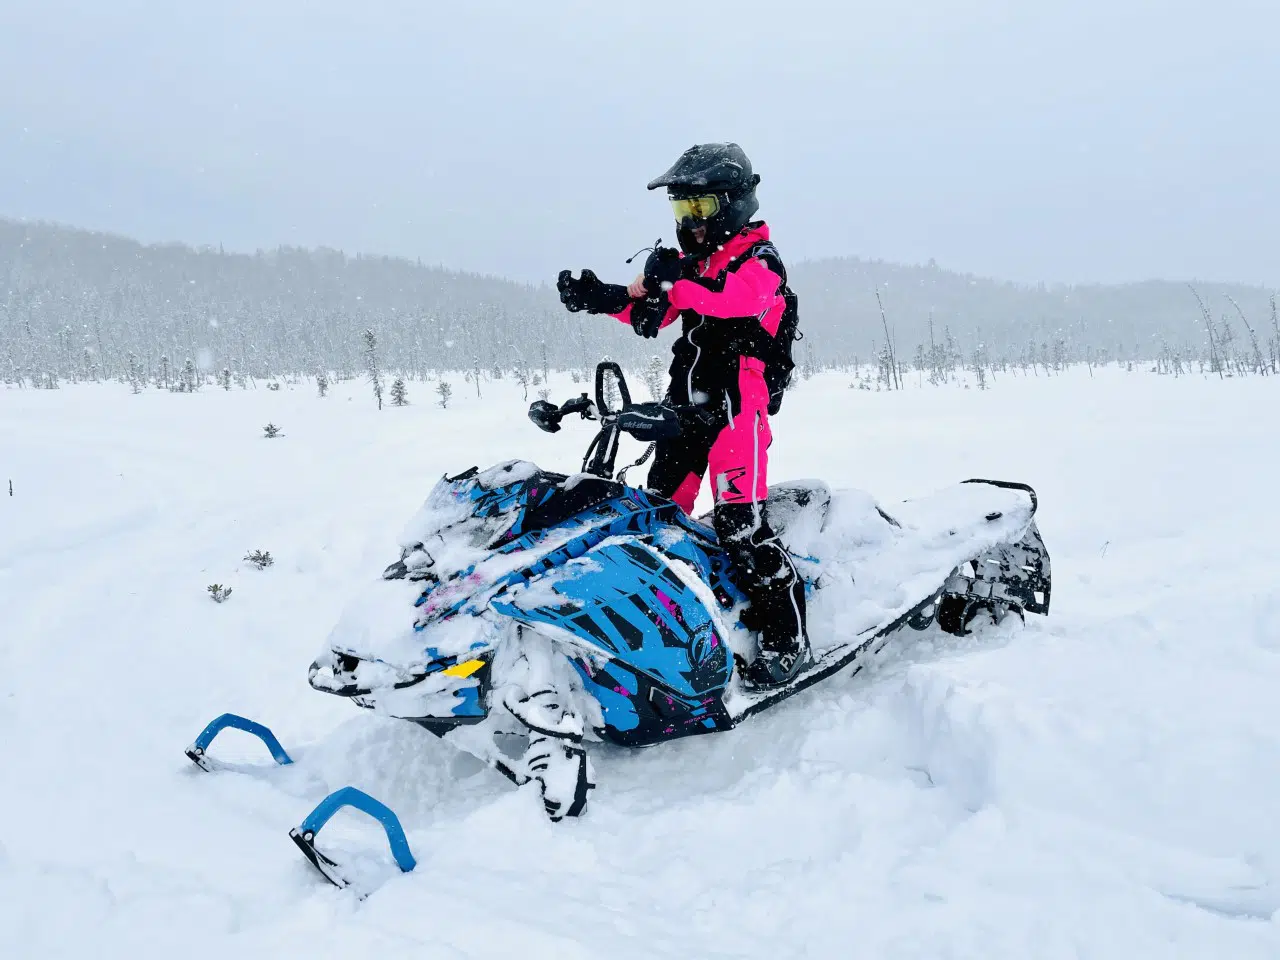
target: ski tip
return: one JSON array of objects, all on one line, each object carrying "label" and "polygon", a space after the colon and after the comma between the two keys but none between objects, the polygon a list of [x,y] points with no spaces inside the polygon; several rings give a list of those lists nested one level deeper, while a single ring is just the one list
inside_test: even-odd
[{"label": "ski tip", "polygon": [[390,808],[366,793],[352,786],[346,786],[332,793],[319,803],[304,819],[300,825],[290,830],[289,835],[307,859],[328,881],[341,888],[349,887],[351,881],[344,873],[342,866],[319,850],[315,843],[317,835],[335,814],[345,808],[356,809],[366,814],[379,823],[385,834],[394,862],[403,874],[415,869],[417,862],[411,851],[400,820]]},{"label": "ski tip", "polygon": [[348,887],[350,882],[343,874],[338,864],[315,847],[315,833],[295,827],[290,829],[289,836],[316,870],[329,882],[340,889]]}]

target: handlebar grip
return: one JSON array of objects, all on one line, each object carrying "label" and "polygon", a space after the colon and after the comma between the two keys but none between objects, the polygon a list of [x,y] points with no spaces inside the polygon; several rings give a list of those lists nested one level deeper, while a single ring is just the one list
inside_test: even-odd
[{"label": "handlebar grip", "polygon": [[557,432],[561,429],[560,422],[563,415],[562,411],[554,404],[544,400],[539,400],[532,403],[529,408],[528,413],[530,420],[542,430],[551,433]]}]

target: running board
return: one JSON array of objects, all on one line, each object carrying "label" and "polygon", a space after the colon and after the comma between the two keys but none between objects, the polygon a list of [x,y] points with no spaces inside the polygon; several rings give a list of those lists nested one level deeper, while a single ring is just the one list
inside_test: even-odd
[{"label": "running board", "polygon": [[877,641],[884,641],[906,627],[921,632],[933,624],[937,605],[944,592],[940,589],[891,622],[846,646],[836,648],[814,662],[790,684],[762,693],[744,692],[749,701],[738,709],[729,711],[731,722],[735,725],[813,686],[852,665],[851,677],[859,673],[865,664],[859,661]]}]

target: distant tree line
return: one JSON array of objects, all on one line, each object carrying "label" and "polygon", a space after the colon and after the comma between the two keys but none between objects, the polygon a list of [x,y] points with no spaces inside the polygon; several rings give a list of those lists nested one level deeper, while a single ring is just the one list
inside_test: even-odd
[{"label": "distant tree line", "polygon": [[[63,382],[110,380],[182,391],[313,376],[322,395],[332,381],[369,377],[380,399],[383,373],[404,383],[456,372],[482,397],[484,383],[510,375],[527,393],[544,385],[551,370],[566,370],[581,382],[602,356],[611,356],[656,384],[665,361],[651,357],[653,345],[608,319],[564,312],[549,286],[529,286],[388,257],[349,256],[335,250],[283,248],[251,255],[174,244],[145,246],[124,238],[47,224],[0,220],[0,382],[27,387],[55,387]],[[1280,337],[1274,295],[1255,287],[1153,282],[1118,286],[1029,287],[966,276],[939,269],[840,258],[794,264],[790,281],[800,296],[803,338],[794,348],[801,375],[872,365],[886,386],[902,386],[904,372],[915,371],[936,384],[967,368],[989,378],[1011,368],[1051,373],[1071,364],[1141,363],[1172,376],[1201,369],[1221,376],[1278,372]],[[619,264],[610,279],[624,280],[628,269]]]}]

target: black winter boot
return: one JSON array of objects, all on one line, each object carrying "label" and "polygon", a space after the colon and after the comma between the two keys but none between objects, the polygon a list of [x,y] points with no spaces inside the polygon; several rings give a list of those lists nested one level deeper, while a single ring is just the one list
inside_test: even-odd
[{"label": "black winter boot", "polygon": [[752,686],[767,687],[782,685],[792,680],[809,660],[804,585],[787,553],[754,504],[716,504],[714,521],[719,540],[733,559],[735,581],[751,602],[741,618],[743,625],[759,634],[760,655],[747,667],[743,678]]}]

